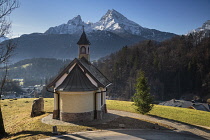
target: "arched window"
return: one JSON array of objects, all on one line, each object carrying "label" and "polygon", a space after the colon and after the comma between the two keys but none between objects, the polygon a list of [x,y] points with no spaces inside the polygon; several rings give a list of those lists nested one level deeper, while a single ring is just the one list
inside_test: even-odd
[{"label": "arched window", "polygon": [[86,49],[83,45],[80,49],[80,53],[82,54],[86,54]]}]

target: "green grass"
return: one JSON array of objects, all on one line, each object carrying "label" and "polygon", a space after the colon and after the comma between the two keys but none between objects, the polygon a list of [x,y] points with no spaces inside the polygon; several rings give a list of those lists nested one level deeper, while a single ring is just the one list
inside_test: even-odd
[{"label": "green grass", "polygon": [[[198,125],[210,127],[210,120],[209,122],[210,116],[210,112],[196,110],[184,108],[174,107],[158,105],[155,105],[153,109],[148,115],[152,115],[160,117],[177,121],[193,125]],[[136,113],[137,113],[133,104],[132,106],[132,102],[126,101],[119,101],[113,100],[109,100],[108,99],[107,104],[108,109],[118,110],[131,112]]]}]

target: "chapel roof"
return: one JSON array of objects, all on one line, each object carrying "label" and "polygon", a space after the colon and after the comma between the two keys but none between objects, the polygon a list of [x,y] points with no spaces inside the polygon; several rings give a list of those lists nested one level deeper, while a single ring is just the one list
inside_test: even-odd
[{"label": "chapel roof", "polygon": [[80,67],[79,67],[77,63],[74,67],[62,83],[62,84],[57,87],[56,90],[57,91],[73,91],[77,92],[82,91],[92,91],[97,90],[97,87],[91,83],[91,82],[83,72]]},{"label": "chapel roof", "polygon": [[[69,69],[75,65],[75,66],[77,65],[81,67],[81,68],[85,70],[81,72],[86,73],[92,78],[98,85],[98,87],[105,87],[109,85],[110,84],[112,83],[98,70],[98,69],[87,60],[83,57],[80,59],[76,58],[60,73],[50,84],[49,83],[47,87],[53,87],[51,86],[55,87],[56,82],[66,73],[68,73],[70,74],[71,72],[69,73],[69,70]],[[65,81],[64,79],[63,83]]]},{"label": "chapel roof", "polygon": [[80,59],[77,60],[80,62],[80,63],[92,76],[93,77],[103,86],[105,87],[106,86],[110,84],[111,82],[105,77],[107,76],[105,76],[92,64],[86,59],[83,57]]},{"label": "chapel roof", "polygon": [[78,42],[76,43],[79,45],[90,45],[91,44],[87,38],[85,32],[83,28],[83,32]]}]

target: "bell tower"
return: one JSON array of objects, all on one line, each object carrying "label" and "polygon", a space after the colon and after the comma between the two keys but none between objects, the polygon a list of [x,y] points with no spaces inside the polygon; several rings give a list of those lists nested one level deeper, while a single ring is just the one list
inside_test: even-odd
[{"label": "bell tower", "polygon": [[90,61],[89,46],[91,44],[87,38],[84,30],[84,25],[83,28],[83,32],[78,42],[77,42],[79,49],[78,47],[79,57],[80,58],[84,57],[85,58],[89,61]]}]

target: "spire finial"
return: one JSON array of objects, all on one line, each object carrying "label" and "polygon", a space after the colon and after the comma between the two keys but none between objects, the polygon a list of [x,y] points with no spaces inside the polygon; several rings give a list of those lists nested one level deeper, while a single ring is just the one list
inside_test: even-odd
[{"label": "spire finial", "polygon": [[84,25],[82,25],[83,33],[84,31]]}]

